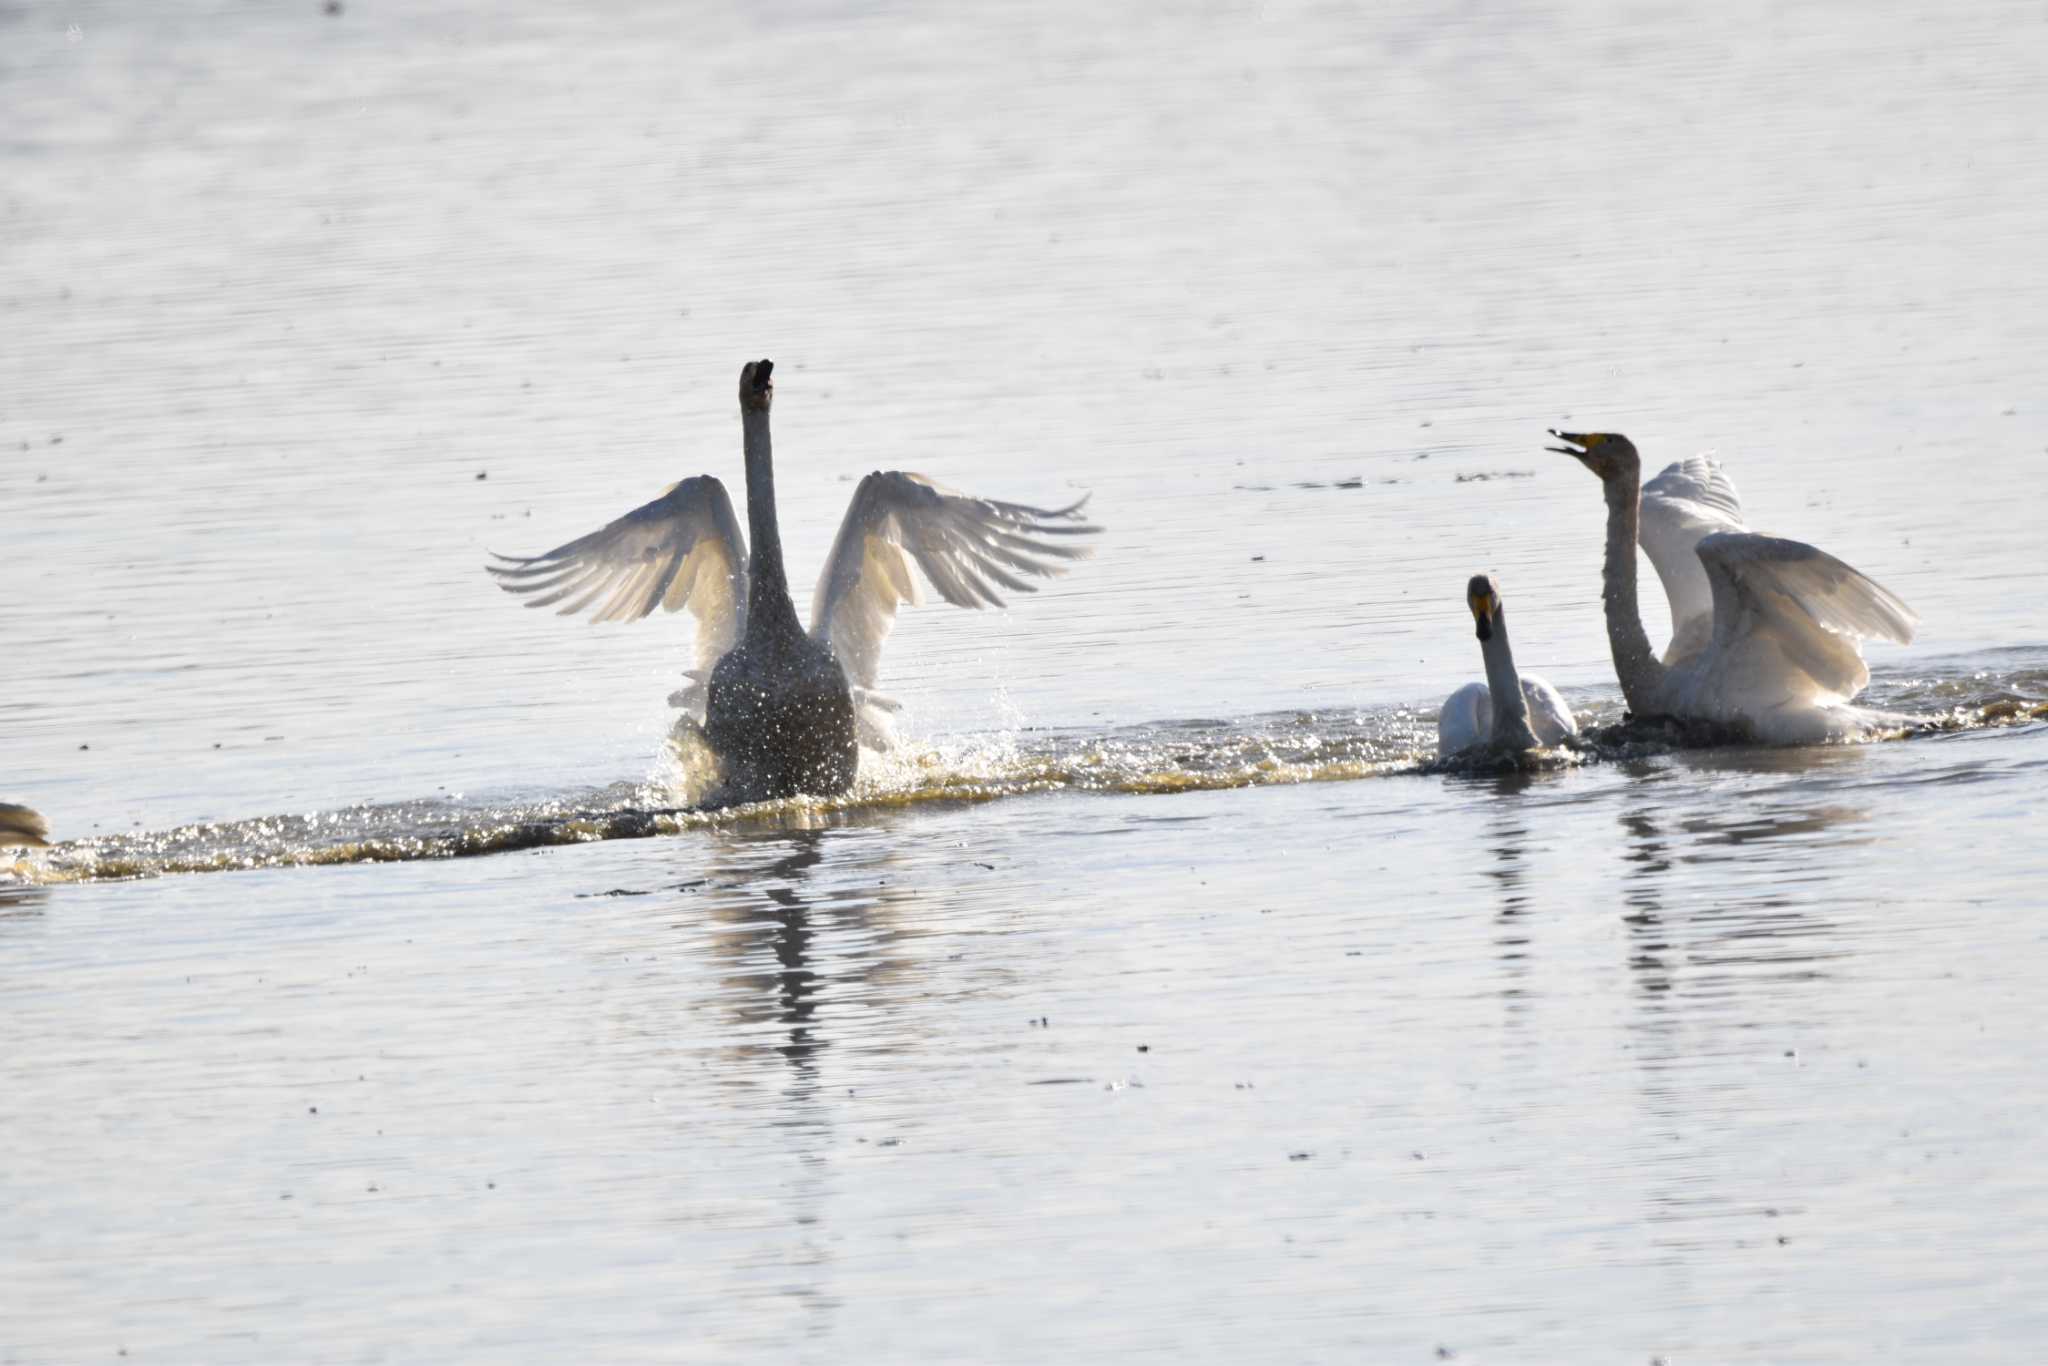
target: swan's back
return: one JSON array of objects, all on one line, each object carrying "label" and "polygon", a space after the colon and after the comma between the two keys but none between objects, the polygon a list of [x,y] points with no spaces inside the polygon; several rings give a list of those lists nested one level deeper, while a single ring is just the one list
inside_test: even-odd
[{"label": "swan's back", "polygon": [[1437,754],[1447,756],[1489,740],[1492,728],[1492,712],[1490,694],[1487,684],[1475,682],[1460,687],[1446,699],[1439,713]]},{"label": "swan's back", "polygon": [[[1447,698],[1439,714],[1437,754],[1444,757],[1493,739],[1493,709],[1490,689],[1486,683],[1474,682],[1462,686]],[[1579,733],[1575,717],[1559,691],[1540,675],[1522,674],[1521,683],[1531,730],[1540,745],[1548,749]]]},{"label": "swan's back", "polygon": [[1557,688],[1539,675],[1523,674],[1521,679],[1531,730],[1544,748],[1552,747],[1579,733],[1575,717],[1569,705]]}]

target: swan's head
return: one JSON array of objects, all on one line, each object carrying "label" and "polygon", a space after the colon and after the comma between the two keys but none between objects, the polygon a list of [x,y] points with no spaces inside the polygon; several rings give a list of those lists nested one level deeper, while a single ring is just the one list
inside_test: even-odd
[{"label": "swan's head", "polygon": [[1573,456],[1604,481],[1610,481],[1629,473],[1640,474],[1640,458],[1635,447],[1625,436],[1607,433],[1573,433],[1550,429],[1550,435],[1569,444],[1546,449]]},{"label": "swan's head", "polygon": [[746,363],[743,367],[739,385],[739,397],[742,410],[768,411],[772,403],[773,395],[772,375],[773,361],[766,359]]},{"label": "swan's head", "polygon": [[1482,574],[1471,577],[1468,585],[1468,606],[1475,619],[1477,639],[1483,642],[1489,641],[1501,612],[1501,602],[1490,576]]}]

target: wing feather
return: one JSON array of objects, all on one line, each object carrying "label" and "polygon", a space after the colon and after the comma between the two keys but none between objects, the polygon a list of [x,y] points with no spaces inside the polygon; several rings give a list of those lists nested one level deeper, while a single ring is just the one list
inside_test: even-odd
[{"label": "wing feather", "polygon": [[745,625],[745,540],[726,489],[715,477],[699,476],[679,481],[659,497],[597,530],[534,557],[495,556],[501,562],[486,566],[504,590],[523,597],[530,608],[564,603],[559,614],[571,615],[597,604],[592,621],[622,621],[643,618],[661,606],[670,611],[688,609],[696,623],[696,665],[706,670],[729,649]]},{"label": "wing feather", "polygon": [[646,587],[662,573],[666,566],[661,561],[651,561],[638,567],[618,582],[617,588],[605,602],[599,613],[593,617],[593,622],[639,619],[651,611],[653,604],[644,601]]},{"label": "wing feather", "polygon": [[1642,487],[1638,539],[1663,585],[1669,605],[1673,637],[1663,656],[1667,666],[1695,653],[1713,637],[1713,590],[1695,549],[1703,538],[1717,532],[1746,532],[1740,500],[1731,478],[1715,458],[1702,455],[1673,463]]},{"label": "wing feather", "polygon": [[521,585],[502,583],[506,591],[518,593],[544,592],[542,596],[529,598],[525,605],[536,608],[550,606],[581,591],[590,580],[598,575],[599,570],[593,569],[580,569],[540,583]]},{"label": "wing feather", "polygon": [[1100,529],[1081,519],[1083,500],[1055,509],[969,497],[943,488],[919,474],[881,470],[866,476],[857,488],[828,557],[814,596],[811,633],[831,648],[856,688],[872,689],[877,681],[880,651],[901,605],[919,603],[921,596],[912,562],[946,602],[970,608],[1002,606],[998,588],[1016,593],[1037,591],[1027,580],[1064,574],[1066,563],[1091,554],[1087,546],[1054,542],[1052,538],[1093,534]]},{"label": "wing feather", "polygon": [[1846,700],[1862,689],[1869,677],[1857,641],[1878,638],[1902,644],[1911,642],[1919,619],[1900,598],[1840,560],[1807,543],[1746,532],[1722,532],[1703,537],[1696,552],[1713,588],[1713,649],[1728,677],[1738,680],[1755,661],[1772,651],[1813,680],[1816,701]]},{"label": "wing feather", "polygon": [[1711,454],[1702,454],[1672,463],[1644,485],[1643,494],[1673,501],[1688,502],[1723,522],[1741,524],[1744,515],[1739,494],[1732,480],[1719,460]]}]

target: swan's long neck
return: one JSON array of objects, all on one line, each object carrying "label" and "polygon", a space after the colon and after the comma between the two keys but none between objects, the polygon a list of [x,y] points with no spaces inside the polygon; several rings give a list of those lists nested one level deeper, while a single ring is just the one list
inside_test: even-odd
[{"label": "swan's long neck", "polygon": [[1540,747],[1530,724],[1527,702],[1513,657],[1503,610],[1491,619],[1488,638],[1482,642],[1482,653],[1491,701],[1493,720],[1491,735],[1493,744],[1523,749]]},{"label": "swan's long neck", "polygon": [[1632,711],[1644,714],[1656,714],[1656,695],[1665,677],[1665,668],[1653,652],[1639,615],[1637,588],[1637,548],[1640,510],[1640,477],[1625,477],[1603,483],[1608,509],[1607,536],[1603,572],[1603,599],[1614,666],[1619,684]]},{"label": "swan's long neck", "polygon": [[766,410],[742,408],[750,540],[748,626],[749,635],[758,630],[801,632],[787,584],[775,501],[769,416]]}]

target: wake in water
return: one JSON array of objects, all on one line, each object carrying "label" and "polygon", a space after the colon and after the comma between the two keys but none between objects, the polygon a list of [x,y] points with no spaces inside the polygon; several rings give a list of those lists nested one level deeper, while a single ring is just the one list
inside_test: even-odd
[{"label": "wake in water", "polygon": [[[710,770],[686,742],[670,745],[645,781],[536,801],[473,802],[427,799],[74,840],[8,862],[0,853],[0,882],[47,884],[240,869],[453,858],[602,840],[644,838],[737,822],[803,828],[854,822],[865,814],[924,804],[973,803],[1053,790],[1145,795],[1288,784],[1347,781],[1396,774],[1499,773],[1506,761],[1491,753],[1435,759],[1435,712],[1425,708],[1302,710],[1240,720],[1192,719],[1098,731],[1034,730],[902,746],[884,754],[865,752],[854,790],[833,798],[797,798],[715,810],[698,809]],[[1995,670],[1961,668],[1884,682],[1875,701],[1922,719],[1893,736],[2033,724],[2048,717],[2048,667]],[[1572,699],[1586,736],[1569,750],[1547,751],[1506,766],[1542,769],[1639,757],[1714,744],[1743,743],[1743,737],[1662,720],[1627,720],[1616,699],[1595,696]]]},{"label": "wake in water", "polygon": [[356,806],[325,812],[183,826],[164,831],[104,836],[58,844],[34,860],[17,863],[14,876],[42,884],[256,868],[451,858],[602,840],[642,838],[723,824],[748,823],[803,828],[846,822],[861,813],[932,803],[971,803],[1057,790],[1144,794],[1359,778],[1410,767],[1422,750],[1427,714],[1399,712],[1380,717],[1350,713],[1296,713],[1255,722],[1189,721],[1129,728],[1104,734],[1038,731],[901,746],[885,754],[863,752],[859,779],[851,792],[835,797],[801,797],[714,809],[693,806],[709,786],[704,766],[687,749],[669,748],[648,780],[537,802],[474,803],[440,799]]}]

